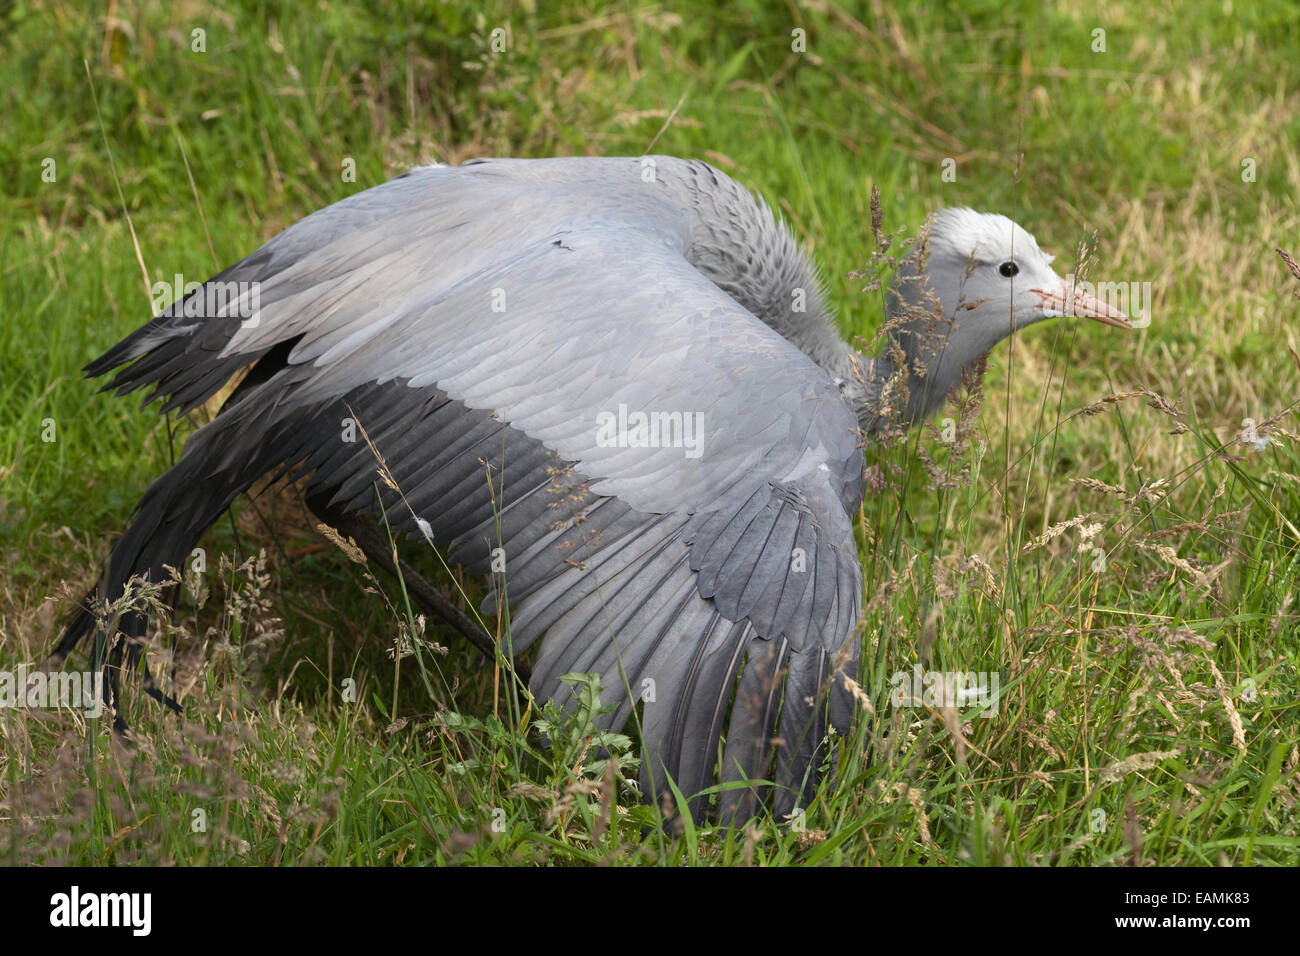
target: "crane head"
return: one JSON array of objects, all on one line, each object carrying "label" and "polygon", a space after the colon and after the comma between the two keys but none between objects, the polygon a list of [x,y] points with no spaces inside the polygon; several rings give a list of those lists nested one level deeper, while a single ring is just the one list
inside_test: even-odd
[{"label": "crane head", "polygon": [[968,208],[946,208],[936,214],[913,254],[901,265],[888,297],[893,337],[907,357],[909,369],[922,371],[925,381],[912,383],[906,418],[915,423],[937,410],[951,389],[961,382],[961,369],[979,359],[1003,338],[1029,325],[1049,318],[1082,317],[1120,328],[1132,327],[1124,313],[1061,277],[1052,266],[1053,257],[1041,250],[1033,236],[1006,216],[976,212]]}]

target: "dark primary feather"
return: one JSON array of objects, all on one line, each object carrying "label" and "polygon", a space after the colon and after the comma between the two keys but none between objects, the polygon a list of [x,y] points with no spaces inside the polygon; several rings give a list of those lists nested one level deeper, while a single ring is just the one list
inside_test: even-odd
[{"label": "dark primary feather", "polygon": [[[514,653],[542,639],[531,687],[539,694],[567,701],[566,673],[598,672],[617,708],[605,725],[624,723],[648,680],[656,691],[643,708],[644,782],[651,797],[666,789],[665,773],[690,797],[710,785],[720,755],[723,780],[776,778],[778,810],[789,811],[814,785],[836,671],[856,666],[851,639],[862,595],[851,519],[864,493],[857,416],[831,377],[782,335],[769,303],[789,300],[788,282],[816,283],[788,235],[750,194],[706,165],[656,156],[655,178],[646,182],[641,159],[500,161],[421,169],[310,215],[217,278],[260,283],[261,312],[254,325],[226,316],[160,315],[86,368],[94,376],[122,366],[108,388],[145,389],[183,412],[207,400],[240,368],[258,362],[216,419],[191,435],[178,465],[151,485],[111,557],[105,590],[114,598],[130,576],[179,565],[220,512],[262,475],[285,469],[351,512],[382,508],[408,534],[427,520],[435,540],[472,569],[486,570],[492,547],[504,550]],[[598,441],[598,414],[640,410],[703,415],[702,453],[692,458],[679,447],[606,447]],[[355,416],[384,456],[409,503],[375,482],[376,463],[365,442],[345,442],[346,420]],[[58,647],[65,654],[94,628],[82,610]],[[758,794],[739,790],[723,797],[723,812],[751,812]],[[848,709],[831,700],[836,726],[846,730]],[[749,235],[762,255],[739,256]]]}]

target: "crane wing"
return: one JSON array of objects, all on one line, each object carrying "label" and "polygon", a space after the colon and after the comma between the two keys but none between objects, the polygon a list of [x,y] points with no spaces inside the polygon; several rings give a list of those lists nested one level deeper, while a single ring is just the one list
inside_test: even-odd
[{"label": "crane wing", "polygon": [[[591,181],[513,161],[421,169],[312,214],[207,284],[193,299],[224,283],[232,292],[219,310],[188,299],[127,338],[86,370],[97,375],[129,362],[107,386],[123,392],[147,387],[170,408],[186,411],[209,398],[240,368],[257,363],[218,416],[191,436],[176,467],[149,488],[109,564],[110,589],[180,560],[234,498],[269,471],[307,476],[307,490],[351,511],[383,509],[407,533],[425,525],[454,558],[481,572],[504,559],[513,653],[542,638],[532,690],[565,701],[567,672],[598,672],[620,703],[606,725],[621,726],[641,699],[646,784],[661,793],[668,772],[688,797],[710,784],[724,734],[723,779],[773,779],[781,786],[776,807],[788,810],[813,783],[829,711],[846,709],[836,670],[850,665],[862,586],[851,522],[864,490],[855,414],[826,373],[692,266],[682,254],[690,239],[688,219],[627,161],[628,176]],[[388,464],[402,495],[376,482],[376,461],[351,424],[359,423]],[[743,808],[757,791],[725,794],[723,810]],[[86,632],[73,624],[62,651]]]}]

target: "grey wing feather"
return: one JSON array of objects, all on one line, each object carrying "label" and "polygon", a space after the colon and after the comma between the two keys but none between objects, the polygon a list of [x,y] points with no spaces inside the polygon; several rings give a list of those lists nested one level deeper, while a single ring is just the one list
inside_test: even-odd
[{"label": "grey wing feather", "polygon": [[[151,322],[88,368],[97,374],[134,359],[109,385],[123,391],[146,386],[181,409],[204,401],[237,369],[263,359],[219,417],[192,437],[177,469],[203,473],[227,498],[276,468],[308,476],[308,489],[356,511],[381,505],[408,531],[422,518],[461,561],[482,569],[493,546],[504,549],[516,652],[545,634],[533,680],[538,693],[566,699],[559,678],[570,671],[598,671],[620,705],[609,721],[625,719],[646,679],[659,689],[643,713],[647,777],[680,776],[690,796],[707,784],[725,730],[724,778],[770,776],[775,729],[790,727],[776,782],[798,796],[825,722],[818,714],[833,659],[851,638],[862,587],[850,518],[862,496],[862,464],[853,412],[822,370],[693,267],[682,254],[691,242],[689,219],[663,190],[642,183],[635,160],[604,160],[599,164],[495,162],[419,170],[309,216],[218,277],[259,283],[256,320],[185,316],[183,306]],[[679,414],[701,422],[698,456],[675,447],[602,441],[602,417],[621,409]],[[204,530],[212,508],[186,510],[180,485],[161,487],[151,507],[186,516],[175,534],[153,547],[142,531],[115,560],[116,576],[158,567]],[[406,499],[374,484],[375,463],[366,445],[344,443],[340,429],[353,413],[390,464]],[[787,667],[798,702],[778,690]],[[727,705],[738,679],[740,696],[727,723]]]}]

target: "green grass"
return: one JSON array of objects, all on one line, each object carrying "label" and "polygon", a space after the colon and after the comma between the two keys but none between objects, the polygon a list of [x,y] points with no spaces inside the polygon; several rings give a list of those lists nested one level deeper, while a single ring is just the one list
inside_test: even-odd
[{"label": "green grass", "polygon": [[[820,260],[844,335],[870,336],[881,320],[882,297],[849,274],[870,260],[869,186],[881,187],[888,231],[912,233],[929,209],[958,203],[1012,214],[1064,263],[1095,229],[1094,279],[1152,282],[1154,324],[1134,334],[1064,324],[1040,327],[992,353],[978,420],[960,424],[967,451],[953,455],[928,428],[865,458],[880,482],[858,521],[866,586],[862,685],[875,710],[872,766],[852,755],[795,826],[763,819],[743,833],[659,819],[628,792],[634,743],[612,742],[625,761],[611,772],[588,761],[589,722],[521,704],[500,672],[432,623],[410,657],[387,656],[412,616],[395,582],[368,574],[321,539],[286,491],[242,501],[204,542],[209,554],[267,552],[262,576],[211,566],[204,608],[183,607],[187,714],[180,723],[135,694],[129,718],[143,740],[125,752],[69,714],[0,709],[0,859],[12,863],[488,863],[1278,864],[1300,862],[1300,646],[1296,607],[1300,482],[1295,437],[1297,299],[1273,247],[1300,248],[1300,98],[1291,79],[1300,56],[1293,3],[1207,7],[1005,4],[945,6],[736,3],[719,13],[711,5],[409,3],[368,11],[299,4],[276,10],[145,3],[104,16],[67,3],[1,3],[0,406],[0,671],[43,657],[72,592],[86,588],[147,483],[170,464],[191,427],[94,391],[77,370],[151,314],[128,216],[150,281],[207,277],[309,212],[423,162],[495,155],[666,153],[706,158],[773,201]],[[889,705],[889,676],[919,663],[932,670],[997,671],[1005,695],[997,717]],[[485,584],[449,575],[425,548],[403,553],[443,587],[476,605]],[[1261,452],[1233,442],[1244,421],[1281,415]],[[1137,394],[1087,416],[1078,409],[1142,387],[1177,406],[1169,416]],[[551,721],[562,746],[541,748],[537,721]],[[487,36],[508,26],[509,53],[491,54]],[[791,52],[792,29],[807,30],[807,53]],[[202,27],[207,52],[191,52],[191,30]],[[1093,29],[1106,29],[1106,52],[1093,52]]]}]

